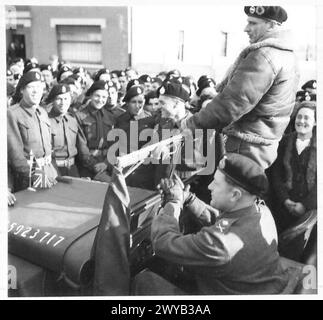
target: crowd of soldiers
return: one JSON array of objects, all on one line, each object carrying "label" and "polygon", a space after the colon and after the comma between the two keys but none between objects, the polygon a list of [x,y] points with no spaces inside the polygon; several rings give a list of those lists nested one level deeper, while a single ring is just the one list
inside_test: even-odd
[{"label": "crowd of soldiers", "polygon": [[[131,123],[138,123],[138,135],[145,128],[155,129],[168,128],[182,131],[199,127],[216,129],[219,143],[228,154],[240,153],[251,158],[254,163],[228,156],[228,165],[222,164],[222,171],[234,181],[242,179],[238,185],[247,191],[254,190],[245,179],[253,180],[253,172],[245,173],[241,163],[249,168],[257,166],[266,171],[270,184],[270,195],[266,199],[276,211],[286,211],[285,220],[274,216],[279,232],[286,231],[305,211],[316,210],[316,165],[314,161],[316,149],[315,138],[316,110],[316,80],[307,81],[293,98],[294,112],[290,113],[290,101],[286,100],[284,113],[268,114],[259,108],[260,112],[242,111],[244,98],[238,108],[232,105],[239,100],[227,87],[244,83],[244,78],[230,78],[234,72],[244,74],[240,55],[233,70],[227,76],[226,82],[216,83],[215,79],[207,75],[201,75],[196,83],[192,76],[183,76],[179,70],[163,71],[156,75],[140,74],[132,67],[121,70],[100,69],[91,74],[82,67],[75,67],[55,59],[49,64],[39,64],[35,58],[25,61],[17,58],[7,69],[8,138],[8,204],[13,205],[15,201],[14,193],[29,187],[36,187],[40,183],[33,166],[41,165],[46,175],[46,188],[55,184],[57,176],[83,177],[106,182],[110,182],[113,166],[107,155],[113,143],[107,136],[115,129],[122,129],[127,137],[124,153],[131,153]],[[154,189],[162,179],[169,177],[170,165],[154,170],[154,179],[146,168],[128,177],[128,185]],[[281,9],[266,9],[279,7],[265,7],[264,12],[253,7],[244,7],[250,21],[245,31],[249,34],[251,44],[260,40],[252,40],[252,19],[268,18],[261,15],[271,15],[270,22],[281,23],[287,19]],[[260,67],[248,66],[251,70],[249,77],[253,82],[253,74],[270,72],[264,68],[265,63],[258,58]],[[196,168],[187,166],[177,169],[181,178],[187,178]],[[259,89],[264,97],[276,94],[270,86],[276,85],[276,80],[270,80],[266,90]],[[267,103],[267,110],[275,110],[259,95],[252,100],[253,106]],[[312,123],[302,126],[303,130],[310,128],[311,134],[301,133],[299,122],[308,122],[311,117]],[[205,194],[206,186],[210,181],[201,179],[199,186],[204,189],[200,193]],[[307,138],[295,144],[295,156],[292,144],[301,136]],[[257,94],[258,87],[252,87],[249,97]],[[293,142],[284,142],[287,136],[295,136]],[[292,96],[295,81],[289,85],[289,91]],[[250,141],[254,129],[258,140]],[[291,174],[282,182],[282,172]],[[243,174],[236,176],[231,170],[240,170]],[[265,187],[257,181],[257,192]],[[237,141],[244,141],[245,145],[237,148]],[[301,249],[295,259],[301,260]],[[283,142],[278,148],[278,142],[283,135]],[[281,199],[279,209],[276,199]],[[291,163],[299,157],[299,163]],[[240,94],[244,94],[243,90],[236,90]],[[252,130],[248,129],[248,123],[252,125]],[[284,49],[287,57],[289,49]],[[218,159],[224,155],[223,149]],[[295,252],[291,247],[287,252]],[[138,148],[143,146],[139,140]],[[277,81],[278,86],[284,81]],[[252,48],[246,55],[256,49]],[[285,95],[277,98],[285,99]],[[266,113],[261,121],[262,113]]]}]

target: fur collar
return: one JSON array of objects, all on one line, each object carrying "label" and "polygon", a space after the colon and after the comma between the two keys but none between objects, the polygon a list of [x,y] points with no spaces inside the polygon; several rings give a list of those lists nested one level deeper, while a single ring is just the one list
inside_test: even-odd
[{"label": "fur collar", "polygon": [[283,31],[278,31],[267,34],[261,41],[252,44],[242,50],[238,57],[228,70],[225,75],[223,80],[218,84],[216,88],[217,92],[222,92],[224,88],[232,77],[235,71],[239,65],[242,60],[245,59],[250,52],[257,50],[263,47],[270,47],[278,49],[283,50],[293,51],[292,46],[290,42],[288,37],[289,33],[285,30],[281,30]]},{"label": "fur collar", "polygon": [[[291,165],[291,159],[293,156],[293,148],[295,148],[296,141],[298,133],[294,132],[286,137],[287,142],[285,151],[283,157],[283,163],[286,171],[286,175],[287,179],[285,183],[288,190],[292,189],[293,173]],[[316,156],[316,132],[314,129],[313,134],[311,140],[310,145],[308,165],[306,175],[306,182],[309,190],[316,186],[316,166],[317,168],[316,161],[317,161]]]}]

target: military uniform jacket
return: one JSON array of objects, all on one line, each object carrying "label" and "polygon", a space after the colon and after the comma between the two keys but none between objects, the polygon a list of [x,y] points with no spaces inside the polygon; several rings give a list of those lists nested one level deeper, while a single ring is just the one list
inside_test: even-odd
[{"label": "military uniform jacket", "polygon": [[85,135],[87,141],[87,145],[90,150],[98,149],[102,150],[108,148],[110,144],[107,140],[107,136],[109,131],[114,127],[115,121],[113,118],[103,106],[100,110],[96,110],[93,106],[92,108],[91,101],[87,106],[75,114],[75,116],[82,130]]},{"label": "military uniform jacket", "polygon": [[55,114],[53,108],[49,114],[49,118],[51,123],[52,133],[52,144],[56,160],[57,159],[65,159],[75,157],[77,154],[82,162],[88,163],[90,156],[90,154],[84,134],[79,125],[77,121],[73,116],[67,113],[65,116]]},{"label": "military uniform jacket", "polygon": [[123,114],[126,110],[117,105],[118,106],[111,106],[107,104],[103,107],[115,118],[113,119],[116,119]]},{"label": "military uniform jacket", "polygon": [[184,235],[180,232],[177,219],[175,217],[179,215],[180,207],[176,204],[168,203],[153,220],[151,234],[153,247],[156,254],[168,260],[188,267],[191,271],[196,280],[199,294],[272,294],[282,293],[288,283],[288,273],[282,270],[279,261],[279,255],[277,251],[277,235],[275,225],[270,212],[266,206],[260,206],[260,213],[255,205],[233,212],[221,214],[214,223],[207,222],[204,208],[199,208],[197,216],[201,218],[204,226],[198,233]]},{"label": "military uniform jacket", "polygon": [[[156,117],[150,117],[142,118],[141,115],[135,116],[131,115],[128,110],[127,110],[117,118],[116,123],[116,128],[123,130],[127,138],[126,145],[124,148],[127,152],[126,153],[137,150],[147,143],[147,141],[139,141],[139,136],[141,132],[145,129],[151,128],[151,129],[155,127],[156,121]],[[137,125],[138,131],[136,131],[135,126]],[[136,137],[131,134],[138,134]],[[131,142],[134,141],[135,143]]]},{"label": "military uniform jacket", "polygon": [[47,113],[45,110],[39,107],[28,107],[23,100],[19,103],[8,108],[7,115],[8,126],[7,128],[8,150],[8,160],[13,172],[22,176],[28,177],[29,173],[29,166],[27,161],[30,157],[31,150],[35,158],[40,158],[51,155],[51,128]]}]

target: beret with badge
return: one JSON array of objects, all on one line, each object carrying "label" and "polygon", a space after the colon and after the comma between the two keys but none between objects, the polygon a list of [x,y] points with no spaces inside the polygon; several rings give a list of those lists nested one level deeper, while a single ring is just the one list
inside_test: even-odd
[{"label": "beret with badge", "polygon": [[62,74],[66,72],[71,72],[72,75],[72,69],[67,65],[63,65],[59,70],[58,74],[57,75],[57,81],[58,83],[61,79]]},{"label": "beret with badge", "polygon": [[304,84],[303,85],[301,88],[302,90],[311,89],[315,89],[317,88],[317,84],[316,80],[310,80],[308,81]]},{"label": "beret with badge", "polygon": [[40,72],[38,71],[30,71],[24,74],[23,74],[18,83],[16,87],[15,93],[13,97],[13,99],[14,103],[18,102],[21,98],[22,97],[21,93],[21,90],[30,83],[32,82],[39,81],[39,82],[42,81],[42,76]]},{"label": "beret with badge", "polygon": [[135,85],[131,87],[127,90],[126,94],[123,99],[124,102],[128,102],[134,97],[140,95],[144,95],[144,89],[142,85]]},{"label": "beret with badge", "polygon": [[286,21],[288,17],[287,12],[282,7],[278,6],[245,6],[244,8],[244,12],[249,16],[267,20],[272,20],[277,22],[280,24]]},{"label": "beret with badge", "polygon": [[53,101],[56,97],[56,96],[70,92],[70,89],[68,85],[66,84],[58,84],[53,86],[48,95],[46,101],[46,103],[49,103]]},{"label": "beret with badge", "polygon": [[144,82],[142,80],[138,79],[134,79],[130,80],[127,84],[126,91],[128,91],[131,87],[136,85],[136,86],[140,85],[144,85]]},{"label": "beret with badge", "polygon": [[303,101],[316,101],[316,94],[314,93],[310,93],[307,91],[301,90],[296,93],[296,101],[302,102]]},{"label": "beret with badge", "polygon": [[189,99],[190,98],[189,93],[186,88],[183,87],[181,83],[177,83],[169,81],[165,81],[161,87],[159,87],[157,91],[158,95],[158,96],[163,95],[168,96],[179,99],[184,102],[187,102]]},{"label": "beret with badge", "polygon": [[47,70],[51,72],[53,71],[51,70],[53,70],[51,65],[49,64],[42,64],[39,66],[40,70],[41,71]]},{"label": "beret with badge", "polygon": [[170,70],[166,75],[166,79],[169,80],[172,78],[177,78],[181,77],[181,72],[177,69],[173,69],[175,70]]},{"label": "beret with badge", "polygon": [[37,71],[30,71],[26,73],[20,78],[20,79],[17,85],[16,90],[19,91],[25,87],[25,86],[31,82],[38,81],[42,81],[42,75]]},{"label": "beret with badge", "polygon": [[107,68],[103,68],[99,70],[98,70],[94,77],[94,81],[98,81],[101,75],[104,74],[110,74],[109,70]]},{"label": "beret with badge", "polygon": [[120,76],[120,72],[122,71],[119,70],[112,70],[110,73],[112,78],[115,77],[119,77]]},{"label": "beret with badge", "polygon": [[144,82],[145,83],[150,83],[152,82],[152,78],[147,74],[143,74],[145,75],[141,75],[138,79]]},{"label": "beret with badge", "polygon": [[223,174],[225,174],[232,183],[242,188],[252,194],[257,196],[262,197],[267,194],[268,188],[268,182],[267,177],[262,167],[261,167],[253,160],[241,154],[233,153],[226,153],[222,158],[219,163],[218,168]]},{"label": "beret with badge", "polygon": [[152,83],[156,82],[157,83],[160,85],[161,85],[163,81],[159,78],[157,77],[153,77],[152,79]]},{"label": "beret with badge", "polygon": [[39,65],[38,64],[33,62],[30,62],[26,64],[23,71],[24,74],[32,70],[35,71],[32,69],[39,69]]},{"label": "beret with badge", "polygon": [[118,89],[116,83],[110,80],[111,81],[108,81],[106,82],[108,86],[108,88],[112,88],[113,86],[117,91]]},{"label": "beret with badge", "polygon": [[100,80],[96,81],[95,81],[87,91],[86,94],[86,96],[90,96],[97,90],[105,90],[107,91],[109,87],[106,81]]}]

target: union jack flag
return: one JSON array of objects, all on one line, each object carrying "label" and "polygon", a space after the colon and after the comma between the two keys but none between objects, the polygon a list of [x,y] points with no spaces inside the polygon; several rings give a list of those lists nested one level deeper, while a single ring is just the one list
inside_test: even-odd
[{"label": "union jack flag", "polygon": [[34,180],[33,187],[36,188],[50,188],[52,184],[49,179],[45,172],[45,170],[44,165],[40,165],[36,159],[35,164],[35,166],[33,176],[36,177],[35,182]]}]

